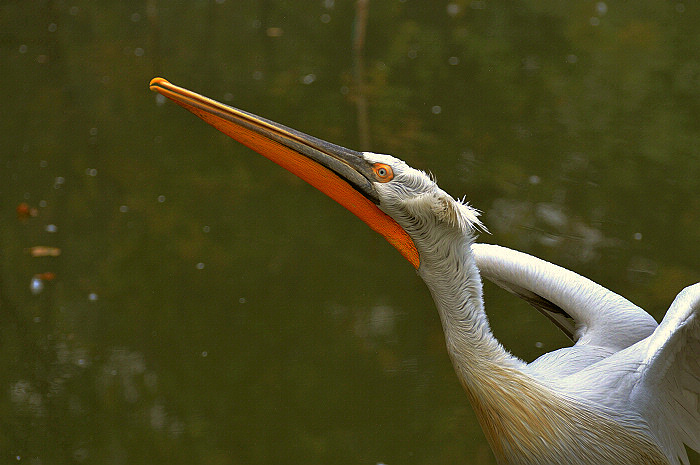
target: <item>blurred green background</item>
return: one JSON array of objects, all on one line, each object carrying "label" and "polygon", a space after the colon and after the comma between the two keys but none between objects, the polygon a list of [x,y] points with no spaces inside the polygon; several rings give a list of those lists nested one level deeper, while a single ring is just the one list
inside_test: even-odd
[{"label": "blurred green background", "polygon": [[[0,169],[0,455],[1,463],[208,464],[492,464],[492,455],[447,357],[437,314],[427,290],[409,264],[377,234],[317,191],[148,90],[148,81],[157,74],[182,86],[350,148],[390,153],[435,174],[442,188],[482,209],[490,233],[479,240],[510,246],[573,269],[626,296],[660,319],[677,292],[700,279],[700,7],[696,2],[420,1],[416,0],[352,1],[49,1],[0,2],[0,53],[2,97]],[[495,333],[513,353],[527,360],[567,343],[555,328],[528,306],[487,284],[486,307]]]}]

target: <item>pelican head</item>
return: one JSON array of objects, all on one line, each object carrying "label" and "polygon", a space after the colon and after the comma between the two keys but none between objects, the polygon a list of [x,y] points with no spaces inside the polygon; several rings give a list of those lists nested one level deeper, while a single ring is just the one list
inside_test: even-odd
[{"label": "pelican head", "polygon": [[479,219],[479,212],[466,203],[465,199],[457,200],[439,187],[432,176],[420,170],[412,168],[402,160],[389,155],[364,152],[361,156],[372,166],[375,178],[371,184],[379,202],[378,207],[398,223],[408,234],[416,244],[422,244],[425,235],[429,230],[440,229],[449,237],[452,230],[457,236],[470,235],[478,228],[484,229]]}]

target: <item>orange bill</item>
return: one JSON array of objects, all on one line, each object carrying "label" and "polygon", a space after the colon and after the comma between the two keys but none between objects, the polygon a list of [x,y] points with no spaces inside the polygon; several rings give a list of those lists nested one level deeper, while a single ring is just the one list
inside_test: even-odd
[{"label": "orange bill", "polygon": [[363,154],[322,140],[252,114],[223,104],[183,88],[174,85],[162,78],[154,78],[150,83],[150,89],[167,97],[224,133],[274,162],[310,184],[340,204],[365,222],[369,227],[383,236],[417,269],[419,265],[419,256],[413,241],[398,223],[378,208],[379,200],[371,177],[372,165],[364,159]]}]

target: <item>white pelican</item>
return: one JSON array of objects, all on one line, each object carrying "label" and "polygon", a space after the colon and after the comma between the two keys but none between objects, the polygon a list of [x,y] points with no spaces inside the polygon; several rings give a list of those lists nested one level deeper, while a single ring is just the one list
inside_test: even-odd
[{"label": "white pelican", "polygon": [[[577,465],[688,464],[686,446],[700,452],[700,283],[682,290],[659,326],[650,315],[620,296],[572,272],[522,253],[500,247],[474,243],[476,231],[481,227],[477,210],[443,192],[430,177],[392,156],[349,150],[212,100],[163,80],[155,77],[149,86],[225,133],[287,169],[340,203],[388,240],[413,265],[430,290],[442,321],[448,353],[499,464]],[[575,345],[546,354],[528,364],[507,352],[492,334],[483,306],[481,275],[531,302],[571,337]]]}]

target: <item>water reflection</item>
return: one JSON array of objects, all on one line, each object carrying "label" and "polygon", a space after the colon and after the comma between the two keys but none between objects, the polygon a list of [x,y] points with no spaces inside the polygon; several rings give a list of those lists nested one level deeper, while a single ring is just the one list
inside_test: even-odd
[{"label": "water reflection", "polygon": [[625,245],[623,240],[604,237],[603,231],[582,221],[580,217],[569,218],[563,205],[550,202],[542,202],[536,203],[511,199],[497,199],[493,204],[487,215],[489,227],[495,233],[506,233],[514,228],[521,230],[539,244],[548,248],[567,251],[571,260],[582,264],[595,262],[599,261],[608,248],[618,248]]}]

